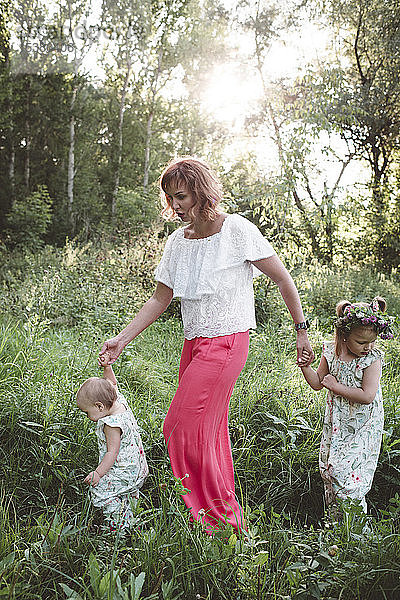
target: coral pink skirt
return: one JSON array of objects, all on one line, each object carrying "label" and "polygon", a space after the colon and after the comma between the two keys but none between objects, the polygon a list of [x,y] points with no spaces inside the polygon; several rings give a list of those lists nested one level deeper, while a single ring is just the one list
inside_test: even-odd
[{"label": "coral pink skirt", "polygon": [[238,529],[244,527],[242,510],[235,496],[234,474],[230,440],[228,430],[228,420],[229,402],[235,383],[247,359],[249,344],[249,331],[224,336],[185,340],[182,352],[179,374],[179,385],[164,422],[164,434],[175,478],[184,478],[182,484],[191,491],[182,497],[190,509],[194,519],[203,522],[209,532],[223,523],[227,523]]}]

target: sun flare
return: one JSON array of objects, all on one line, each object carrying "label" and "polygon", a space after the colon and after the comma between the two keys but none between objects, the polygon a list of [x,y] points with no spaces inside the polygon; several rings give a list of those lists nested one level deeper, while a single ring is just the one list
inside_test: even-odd
[{"label": "sun flare", "polygon": [[218,121],[236,128],[241,128],[245,119],[252,111],[256,109],[257,102],[261,96],[261,86],[257,78],[252,70],[248,73],[239,69],[238,65],[228,63],[216,67],[210,74],[208,85],[204,91],[202,99],[205,109]]}]

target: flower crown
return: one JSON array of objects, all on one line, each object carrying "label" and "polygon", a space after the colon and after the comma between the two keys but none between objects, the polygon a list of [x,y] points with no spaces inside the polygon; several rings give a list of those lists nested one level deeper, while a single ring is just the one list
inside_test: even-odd
[{"label": "flower crown", "polygon": [[350,333],[354,326],[374,327],[378,334],[383,339],[391,339],[395,336],[392,328],[395,318],[384,313],[380,310],[378,302],[375,300],[368,305],[364,306],[357,304],[352,304],[345,307],[343,311],[343,316],[338,317],[335,322],[335,328]]}]

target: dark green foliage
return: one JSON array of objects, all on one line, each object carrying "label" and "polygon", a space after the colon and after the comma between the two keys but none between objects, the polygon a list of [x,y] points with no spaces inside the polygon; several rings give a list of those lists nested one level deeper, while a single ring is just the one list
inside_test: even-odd
[{"label": "dark green foliage", "polygon": [[23,200],[17,200],[13,203],[12,208],[7,217],[9,244],[12,246],[18,246],[32,252],[42,246],[52,218],[52,200],[45,186],[39,186],[36,192],[32,193],[29,197]]},{"label": "dark green foliage", "polygon": [[[0,224],[1,240],[13,247],[13,239],[3,234],[12,226],[4,217],[15,212],[14,203],[29,203],[30,193],[45,185],[53,202],[53,219],[40,240],[62,246],[66,238],[96,239],[100,231],[119,232],[123,219],[125,228],[147,227],[155,217],[156,194],[152,187],[164,166],[176,152],[206,154],[209,147],[222,133],[208,114],[205,122],[194,85],[224,53],[225,13],[198,1],[181,0],[153,2],[102,2],[98,23],[89,25],[87,15],[94,9],[87,0],[80,0],[73,5],[60,3],[50,11],[43,0],[33,2],[1,3],[0,32]],[[173,99],[165,97],[166,87],[174,88]],[[29,223],[24,223],[19,235],[29,234]],[[120,205],[119,215],[114,219],[117,197]],[[88,60],[88,45],[92,45],[92,60]],[[134,210],[125,223],[132,202]],[[97,55],[97,64],[93,68],[93,60]],[[187,85],[187,95],[183,86],[183,79]]]},{"label": "dark green foliage", "polygon": [[139,231],[151,229],[159,216],[158,198],[155,192],[148,193],[142,189],[136,190],[131,190],[121,187],[118,193],[116,205],[115,224],[118,231],[129,232],[135,234]]},{"label": "dark green foliage", "polygon": [[305,308],[310,315],[316,319],[322,329],[330,330],[329,324],[335,315],[336,304],[343,299],[351,301],[365,301],[369,302],[376,296],[383,296],[386,300],[389,314],[400,315],[400,302],[398,290],[398,280],[395,275],[391,278],[367,267],[361,268],[350,265],[337,268],[320,265],[315,262],[294,275],[301,296],[305,302]]},{"label": "dark green foliage", "polygon": [[247,157],[247,159],[235,163],[227,173],[223,174],[224,187],[226,194],[226,204],[230,212],[238,213],[255,223],[262,233],[270,242],[278,247],[285,246],[292,235],[292,223],[288,218],[289,202],[287,196],[287,190],[283,181],[277,176],[265,177],[259,171],[254,157]]}]

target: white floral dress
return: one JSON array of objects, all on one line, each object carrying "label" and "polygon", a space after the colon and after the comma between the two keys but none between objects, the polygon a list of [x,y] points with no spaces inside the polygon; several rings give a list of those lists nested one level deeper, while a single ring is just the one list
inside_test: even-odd
[{"label": "white floral dress", "polygon": [[126,408],[125,412],[101,418],[97,423],[96,433],[98,438],[99,456],[99,463],[103,458],[107,450],[106,438],[104,431],[104,425],[121,428],[121,440],[120,449],[116,461],[110,469],[100,480],[97,486],[91,488],[92,499],[94,506],[101,508],[106,519],[113,529],[117,527],[124,529],[130,526],[133,515],[131,508],[131,503],[135,503],[139,496],[139,492],[149,471],[137,423],[135,418],[124,397],[118,392],[118,401]]},{"label": "white floral dress", "polygon": [[[371,488],[380,450],[384,420],[384,416],[381,386],[379,385],[373,402],[367,405],[351,403],[346,399],[328,392],[320,450],[319,466],[325,489],[325,498],[328,506],[332,504],[336,498],[344,499],[349,498],[359,501],[365,512],[366,508],[365,496]],[[361,387],[364,369],[378,359],[383,360],[383,353],[375,348],[366,356],[356,358],[348,362],[339,360],[334,351],[334,342],[324,344],[323,354],[327,360],[329,371],[341,384],[352,387]]]}]

